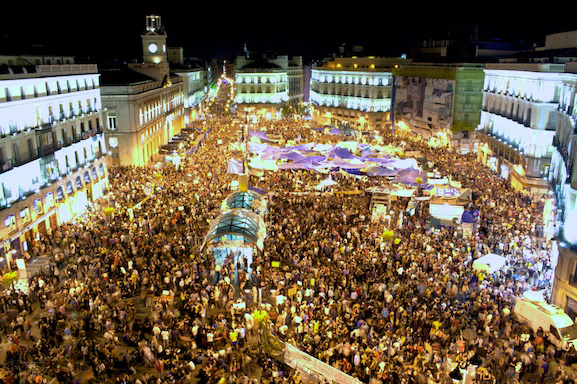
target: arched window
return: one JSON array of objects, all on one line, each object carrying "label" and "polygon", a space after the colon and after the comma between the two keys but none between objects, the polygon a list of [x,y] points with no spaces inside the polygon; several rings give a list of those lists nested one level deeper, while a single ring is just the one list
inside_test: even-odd
[{"label": "arched window", "polygon": [[60,200],[64,198],[65,197],[64,195],[64,191],[62,186],[59,186],[57,189],[57,200]]},{"label": "arched window", "polygon": [[48,192],[45,197],[45,205],[47,209],[51,208],[54,204],[54,196],[52,192]]}]

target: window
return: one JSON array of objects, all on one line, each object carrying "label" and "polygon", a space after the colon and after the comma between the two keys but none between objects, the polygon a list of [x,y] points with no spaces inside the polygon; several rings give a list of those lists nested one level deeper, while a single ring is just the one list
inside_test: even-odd
[{"label": "window", "polygon": [[551,325],[550,326],[550,334],[551,334],[559,340],[562,340],[560,336],[559,332],[555,326]]},{"label": "window", "polygon": [[12,214],[8,216],[7,216],[5,220],[5,226],[8,228],[10,228],[16,224],[16,221],[15,216],[16,215]]},{"label": "window", "polygon": [[27,207],[20,211],[20,217],[25,221],[29,220],[30,218],[29,212],[29,208]]},{"label": "window", "polygon": [[51,208],[54,204],[54,197],[52,192],[46,193],[45,204],[47,208]]}]

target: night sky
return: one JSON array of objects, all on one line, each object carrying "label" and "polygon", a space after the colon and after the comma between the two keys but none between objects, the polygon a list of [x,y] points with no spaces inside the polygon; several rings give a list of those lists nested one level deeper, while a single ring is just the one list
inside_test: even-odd
[{"label": "night sky", "polygon": [[186,57],[213,58],[230,58],[242,52],[243,43],[254,51],[273,50],[280,54],[301,55],[306,59],[320,59],[337,51],[342,42],[364,46],[366,55],[395,56],[408,52],[416,43],[428,37],[444,36],[449,31],[457,31],[464,25],[477,25],[479,39],[508,39],[528,41],[541,45],[546,34],[577,29],[577,22],[572,7],[534,8],[527,3],[513,7],[487,3],[461,2],[458,8],[444,1],[443,7],[423,6],[413,2],[376,3],[358,2],[361,6],[354,8],[355,2],[261,2],[248,1],[230,6],[223,2],[202,2],[194,1],[173,3],[167,2],[82,2],[73,7],[33,5],[28,13],[19,8],[5,12],[0,37],[0,54],[27,53],[33,44],[56,54],[70,54],[95,62],[117,58],[121,60],[139,59],[141,55],[140,34],[145,29],[145,14],[160,14],[168,35],[168,46],[183,46]]}]

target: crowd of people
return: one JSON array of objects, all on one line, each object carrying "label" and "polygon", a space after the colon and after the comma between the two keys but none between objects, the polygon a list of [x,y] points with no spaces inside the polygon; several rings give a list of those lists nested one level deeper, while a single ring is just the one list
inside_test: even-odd
[{"label": "crowd of people", "polygon": [[[550,290],[553,264],[551,245],[539,230],[544,202],[515,192],[505,180],[477,162],[473,155],[459,155],[408,136],[382,134],[385,143],[422,153],[433,168],[474,191],[469,208],[482,212],[475,233],[466,237],[459,226],[431,227],[427,200],[419,202],[413,216],[407,213],[408,198],[393,198],[387,207],[388,221],[371,220],[371,195],[363,191],[384,179],[338,173],[331,175],[337,183],[330,193],[316,193],[307,188],[327,177],[311,171],[278,171],[250,177],[249,184],[267,191],[268,211],[264,217],[267,229],[263,252],[255,252],[252,266],[227,260],[217,267],[209,249],[200,249],[212,221],[220,214],[222,200],[235,190],[237,175],[227,173],[228,160],[245,156],[234,144],[242,134],[233,114],[223,112],[228,90],[224,85],[220,99],[213,100],[207,120],[193,123],[200,133],[210,131],[199,147],[185,155],[177,166],[165,163],[147,167],[120,166],[108,168],[109,194],[91,207],[85,215],[61,226],[32,246],[29,257],[50,257],[49,267],[29,279],[28,292],[7,289],[0,299],[0,323],[6,354],[0,374],[0,383],[66,383],[89,382],[132,383],[298,383],[319,380],[261,349],[260,330],[253,311],[266,310],[269,320],[266,326],[275,337],[364,383],[445,383],[456,366],[465,370],[474,365],[474,382],[570,382],[575,352],[553,347],[547,340],[547,333],[533,333],[513,320],[512,311],[516,299],[524,290]],[[301,120],[267,121],[267,132],[298,142],[333,142],[339,138],[314,129]],[[474,260],[491,252],[507,257],[507,265],[501,273],[487,274],[472,269]],[[392,240],[382,236],[385,229],[395,232]]]}]

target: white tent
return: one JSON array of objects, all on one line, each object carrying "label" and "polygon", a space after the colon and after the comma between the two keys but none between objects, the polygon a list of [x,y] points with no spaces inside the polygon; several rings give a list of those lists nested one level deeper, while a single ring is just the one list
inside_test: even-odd
[{"label": "white tent", "polygon": [[314,188],[320,190],[326,187],[331,186],[337,184],[337,182],[331,179],[333,178],[329,175],[329,178],[322,181],[316,186]]},{"label": "white tent", "polygon": [[498,271],[502,269],[506,263],[506,258],[496,254],[489,254],[487,255],[475,260],[473,263],[473,268],[480,271],[484,271],[489,273],[493,273]]}]

